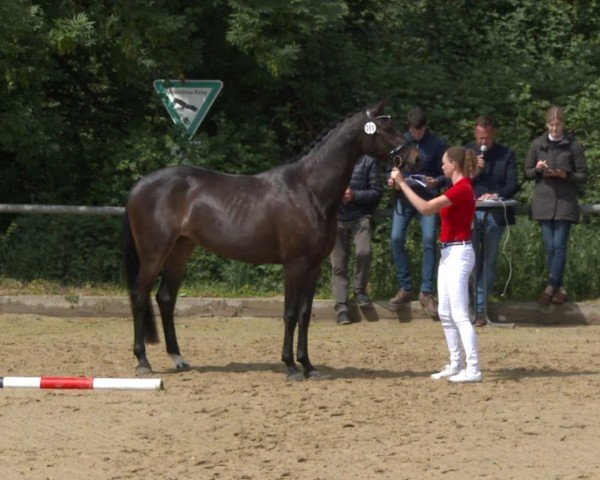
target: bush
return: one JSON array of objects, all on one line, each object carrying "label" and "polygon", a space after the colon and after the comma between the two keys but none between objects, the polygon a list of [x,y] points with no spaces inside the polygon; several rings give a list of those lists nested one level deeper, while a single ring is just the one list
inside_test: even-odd
[{"label": "bush", "polygon": [[[108,285],[124,289],[121,255],[121,217],[23,216],[13,221],[6,234],[0,237],[0,275],[5,278],[26,282],[54,281],[66,286]],[[281,265],[251,265],[219,257],[198,248],[190,260],[180,294],[194,296],[270,296],[283,294],[283,273]],[[547,273],[543,248],[538,224],[523,216],[518,216],[516,225],[510,228],[504,236],[498,258],[496,282],[493,294],[496,298],[529,301],[536,299],[545,284]],[[565,282],[572,299],[579,301],[598,297],[600,290],[600,257],[594,254],[600,217],[584,216],[581,224],[573,227],[570,238]],[[397,286],[395,268],[390,249],[391,218],[374,218],[373,223],[373,258],[371,270],[370,292],[375,299],[387,299],[395,293]],[[407,240],[414,286],[420,285],[422,249],[420,228],[418,222],[412,222]],[[323,263],[321,276],[317,288],[317,298],[331,298],[331,267],[328,259]],[[353,272],[353,260],[350,266]]]},{"label": "bush", "polygon": [[[546,284],[548,271],[539,225],[525,217],[518,216],[516,225],[510,228],[503,238],[497,264],[497,273],[494,291],[498,297],[504,290],[506,282],[510,278],[507,288],[507,298],[518,300],[535,300]],[[565,284],[572,300],[582,300],[599,298],[600,292],[600,260],[595,251],[599,223],[599,218],[591,216],[584,216],[581,224],[574,225],[569,238],[565,276]]]},{"label": "bush", "polygon": [[0,239],[0,272],[2,276],[30,282],[35,279],[57,280],[66,284],[97,283],[123,283],[121,263],[120,244],[122,222],[120,218],[65,216],[29,216],[17,218]]}]

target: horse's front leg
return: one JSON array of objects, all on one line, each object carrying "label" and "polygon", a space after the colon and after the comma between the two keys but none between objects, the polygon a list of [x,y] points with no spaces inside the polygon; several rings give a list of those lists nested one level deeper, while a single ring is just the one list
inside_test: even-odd
[{"label": "horse's front leg", "polygon": [[282,352],[282,360],[288,368],[287,381],[299,381],[304,379],[303,375],[298,368],[294,361],[293,348],[294,333],[297,324],[298,312],[298,299],[288,300],[288,295],[286,291],[286,297],[284,311],[284,336]]},{"label": "horse's front leg", "polygon": [[319,378],[320,374],[310,362],[308,350],[308,333],[312,312],[313,294],[305,296],[302,301],[299,316],[300,318],[298,332],[297,357],[298,362],[303,366],[304,372],[304,376],[307,378]]},{"label": "horse's front leg", "polygon": [[304,368],[304,375],[306,378],[317,379],[323,378],[322,374],[316,370],[310,361],[308,350],[308,334],[312,313],[313,301],[317,282],[320,271],[320,264],[319,267],[314,269],[310,274],[300,302],[298,336],[297,355],[297,359]]},{"label": "horse's front leg", "polygon": [[[304,369],[303,377],[310,378],[316,378],[320,376],[313,366],[308,355],[308,329],[312,312],[312,304],[321,268],[320,264],[312,269],[301,268],[294,273],[291,268],[286,271],[286,334],[284,338],[284,359],[289,370],[292,363],[295,370],[293,379],[298,379],[297,367],[287,355],[291,356],[294,330],[298,323],[298,347],[296,353],[296,357]],[[290,300],[289,304],[294,306],[293,313],[288,308],[288,297]],[[288,378],[293,374],[291,370]]]},{"label": "horse's front leg", "polygon": [[301,266],[291,265],[286,265],[284,269],[285,283],[284,330],[284,334],[282,354],[282,360],[288,368],[287,381],[299,381],[304,379],[304,375],[300,371],[294,360],[293,348],[294,334],[298,322],[300,310],[302,287],[306,279],[305,269]]}]

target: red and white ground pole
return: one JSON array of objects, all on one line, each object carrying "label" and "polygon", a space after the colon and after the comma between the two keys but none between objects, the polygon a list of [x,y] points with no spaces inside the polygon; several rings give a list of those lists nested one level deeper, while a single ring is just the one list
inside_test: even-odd
[{"label": "red and white ground pole", "polygon": [[28,388],[51,389],[82,389],[105,390],[162,390],[164,387],[161,379],[139,378],[103,378],[79,377],[41,376],[43,377],[0,377],[0,388]]}]

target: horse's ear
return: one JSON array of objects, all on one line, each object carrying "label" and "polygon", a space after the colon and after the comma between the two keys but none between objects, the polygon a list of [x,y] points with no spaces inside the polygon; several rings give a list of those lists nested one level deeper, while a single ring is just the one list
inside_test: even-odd
[{"label": "horse's ear", "polygon": [[368,110],[372,117],[373,118],[374,118],[383,114],[384,110],[388,103],[387,98],[383,98],[383,99]]}]

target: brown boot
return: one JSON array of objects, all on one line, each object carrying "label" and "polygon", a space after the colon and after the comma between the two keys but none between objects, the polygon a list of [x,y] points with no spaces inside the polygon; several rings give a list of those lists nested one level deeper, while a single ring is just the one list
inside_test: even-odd
[{"label": "brown boot", "polygon": [[485,314],[482,312],[477,312],[475,320],[475,325],[478,327],[482,327],[486,325],[487,325],[487,320]]},{"label": "brown boot", "polygon": [[552,299],[552,302],[556,304],[563,304],[568,301],[568,295],[565,288],[563,287],[559,287],[558,291],[555,293]]},{"label": "brown boot", "polygon": [[394,304],[400,304],[409,302],[413,300],[414,298],[413,292],[409,290],[399,289],[397,293],[394,297],[389,300],[389,303]]},{"label": "brown boot", "polygon": [[428,315],[435,321],[439,320],[438,311],[438,306],[436,301],[431,293],[423,293],[422,291],[419,295],[419,301],[422,306]]},{"label": "brown boot", "polygon": [[545,289],[540,296],[539,300],[539,304],[542,306],[547,306],[551,304],[554,293],[554,289],[552,286],[548,285]]}]

